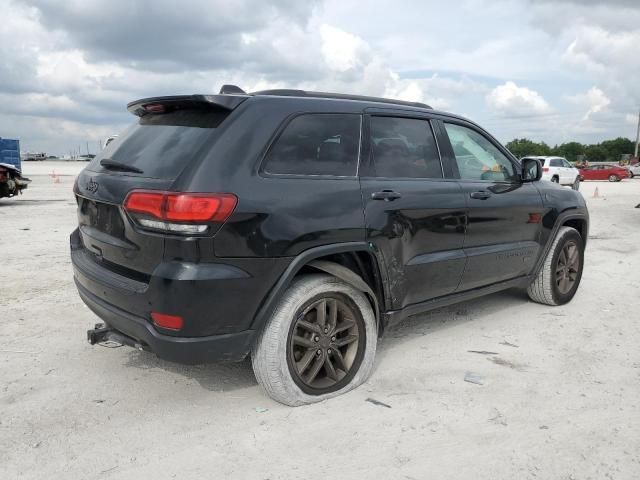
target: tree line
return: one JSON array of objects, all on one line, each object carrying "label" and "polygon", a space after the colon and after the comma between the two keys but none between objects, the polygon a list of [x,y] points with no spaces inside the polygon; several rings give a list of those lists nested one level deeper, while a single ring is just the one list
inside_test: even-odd
[{"label": "tree line", "polygon": [[535,142],[525,138],[512,140],[505,145],[516,157],[521,158],[525,156],[558,156],[566,158],[568,161],[573,162],[580,160],[586,160],[590,162],[596,162],[605,161],[616,162],[620,161],[623,155],[633,155],[635,146],[635,142],[623,137],[619,137],[612,140],[607,140],[600,143],[587,145],[576,142],[570,142],[557,145],[552,147],[543,142]]}]

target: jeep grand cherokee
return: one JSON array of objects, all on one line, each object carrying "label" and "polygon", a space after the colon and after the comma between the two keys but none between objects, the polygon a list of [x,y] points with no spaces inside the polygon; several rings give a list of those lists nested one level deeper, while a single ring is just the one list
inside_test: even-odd
[{"label": "jeep grand cherokee", "polygon": [[87,333],[91,344],[111,342],[150,351],[162,358],[182,363],[251,359],[258,382],[276,400],[292,406],[314,402],[345,392],[364,382],[372,370],[377,340],[391,324],[427,310],[513,287],[526,288],[532,300],[553,306],[571,301],[581,280],[589,216],[581,194],[540,180],[542,169],[537,159],[517,160],[499,142],[474,122],[421,104],[369,97],[290,90],[274,90],[247,94],[235,86],[224,86],[220,94],[146,98],[127,105],[138,121],[110,144],[80,174],[74,189],[78,207],[78,227],[70,236],[75,281],[82,300],[104,321]]}]

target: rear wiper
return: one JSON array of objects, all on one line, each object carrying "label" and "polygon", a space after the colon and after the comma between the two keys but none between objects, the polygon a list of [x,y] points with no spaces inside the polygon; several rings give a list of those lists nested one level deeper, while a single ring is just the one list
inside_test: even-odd
[{"label": "rear wiper", "polygon": [[100,165],[105,168],[111,170],[115,170],[136,173],[143,174],[143,170],[133,166],[129,165],[110,159],[104,159],[100,161]]}]

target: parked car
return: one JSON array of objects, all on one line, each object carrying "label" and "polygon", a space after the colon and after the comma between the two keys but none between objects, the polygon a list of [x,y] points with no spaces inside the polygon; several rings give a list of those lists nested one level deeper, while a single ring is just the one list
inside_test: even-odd
[{"label": "parked car", "polygon": [[579,170],[571,165],[564,157],[539,156],[534,157],[524,157],[537,159],[543,164],[543,174],[542,179],[546,180],[566,186],[570,186],[575,190],[579,190],[580,179],[580,174]]},{"label": "parked car", "polygon": [[629,171],[625,168],[615,165],[595,164],[579,170],[582,180],[607,180],[611,182],[618,182],[625,178],[629,178]]},{"label": "parked car", "polygon": [[579,193],[539,180],[543,172],[538,159],[517,160],[492,136],[472,121],[416,103],[368,97],[277,89],[248,94],[236,87],[224,87],[220,94],[147,98],[130,103],[127,110],[139,117],[136,123],[92,160],[77,178],[74,189],[78,207],[78,228],[69,236],[75,281],[82,301],[104,321],[87,332],[90,344],[109,342],[150,351],[167,360],[185,363],[243,359],[250,355],[257,379],[271,397],[290,406],[312,403],[343,393],[363,383],[373,369],[377,340],[392,324],[425,311],[514,287],[526,288],[532,300],[551,306],[571,301],[581,280],[589,223],[585,201]]},{"label": "parked car", "polygon": [[636,163],[634,164],[630,164],[628,168],[629,178],[633,178],[637,175],[640,175],[640,163]]}]

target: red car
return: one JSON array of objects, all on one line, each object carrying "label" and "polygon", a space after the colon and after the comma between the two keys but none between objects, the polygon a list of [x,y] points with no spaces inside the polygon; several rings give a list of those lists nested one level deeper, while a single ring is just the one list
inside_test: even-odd
[{"label": "red car", "polygon": [[580,174],[582,180],[607,180],[611,182],[617,182],[629,177],[629,173],[627,169],[618,166],[606,165],[593,165],[579,170]]}]

